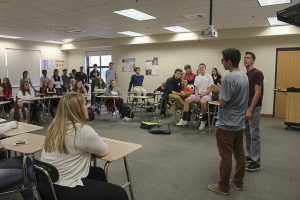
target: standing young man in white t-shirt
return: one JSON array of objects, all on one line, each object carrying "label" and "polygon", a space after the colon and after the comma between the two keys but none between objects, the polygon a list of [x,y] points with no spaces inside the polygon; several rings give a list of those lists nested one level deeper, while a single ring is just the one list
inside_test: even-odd
[{"label": "standing young man in white t-shirt", "polygon": [[209,91],[209,86],[213,85],[214,84],[212,76],[210,74],[206,73],[206,66],[204,63],[200,63],[198,69],[200,73],[195,79],[194,83],[195,89],[195,94],[190,96],[185,100],[182,119],[175,125],[179,126],[183,126],[187,125],[188,112],[189,112],[190,107],[190,103],[195,102],[200,102],[201,106],[201,111],[202,115],[201,122],[199,128],[199,130],[203,130],[205,127],[206,122],[207,118],[207,104],[209,100],[210,102],[212,98],[212,94],[210,90]]}]

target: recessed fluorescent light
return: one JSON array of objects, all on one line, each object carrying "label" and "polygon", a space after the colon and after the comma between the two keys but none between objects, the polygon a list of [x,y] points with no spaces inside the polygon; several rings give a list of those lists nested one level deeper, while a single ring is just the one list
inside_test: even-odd
[{"label": "recessed fluorescent light", "polygon": [[67,39],[63,39],[62,41],[66,43],[68,43],[74,41],[74,38],[69,38]]},{"label": "recessed fluorescent light", "polygon": [[123,32],[119,32],[117,33],[122,34],[130,36],[138,37],[139,36],[143,36],[143,34],[138,33],[130,31],[125,31]]},{"label": "recessed fluorescent light", "polygon": [[23,37],[14,36],[6,35],[0,35],[1,38],[16,39],[19,39]]},{"label": "recessed fluorescent light", "polygon": [[61,41],[57,41],[50,40],[46,41],[45,42],[49,43],[59,44],[63,44],[65,43]]},{"label": "recessed fluorescent light", "polygon": [[170,27],[164,27],[164,29],[174,32],[180,33],[181,32],[191,32],[191,31],[180,26],[172,26]]},{"label": "recessed fluorescent light", "polygon": [[282,4],[291,3],[291,0],[258,0],[258,1],[261,7],[262,6],[268,6]]},{"label": "recessed fluorescent light", "polygon": [[114,11],[114,13],[125,16],[131,18],[141,21],[145,20],[156,19],[156,17],[152,16],[147,14],[134,9],[125,9],[127,10]]},{"label": "recessed fluorescent light", "polygon": [[267,18],[270,25],[271,26],[288,25],[287,23],[277,20],[277,17],[270,17],[268,18]]}]

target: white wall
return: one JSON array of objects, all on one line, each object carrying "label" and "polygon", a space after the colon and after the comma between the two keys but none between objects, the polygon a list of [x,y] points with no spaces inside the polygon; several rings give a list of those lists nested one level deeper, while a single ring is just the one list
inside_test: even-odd
[{"label": "white wall", "polygon": [[[144,75],[145,71],[145,60],[150,59],[157,56],[159,60],[159,76],[145,76],[144,85],[148,91],[152,91],[173,74],[174,69],[179,67],[183,68],[184,64],[190,64],[195,72],[200,62],[206,63],[208,72],[210,73],[212,67],[217,67],[223,76],[226,74],[220,61],[222,57],[221,52],[224,48],[232,47],[237,48],[243,53],[246,51],[253,51],[257,57],[255,65],[257,68],[263,71],[265,78],[265,83],[264,98],[262,112],[264,114],[272,114],[273,110],[273,96],[274,94],[272,90],[274,86],[275,76],[276,48],[291,47],[300,47],[300,35],[295,35],[293,36],[280,36],[272,37],[250,38],[221,40],[183,42],[154,44],[132,45],[116,46],[112,48],[113,61],[117,70],[118,76],[118,84],[123,92],[127,91],[131,73],[121,71],[121,62],[123,58],[136,58],[136,66],[140,66]],[[68,59],[68,63],[77,63],[84,62],[84,51],[80,54],[70,51]],[[246,71],[243,64],[241,61],[240,68],[244,71]]]},{"label": "white wall", "polygon": [[85,51],[81,50],[76,50],[72,51],[69,51],[67,54],[67,58],[68,62],[67,60],[68,65],[67,67],[69,72],[71,72],[72,69],[76,69],[78,71],[80,67],[81,66],[85,66]]},{"label": "white wall", "polygon": [[[8,48],[16,49],[33,50],[40,50],[41,52],[41,59],[56,60],[63,60],[65,61],[65,65],[67,65],[66,52],[60,50],[60,46],[59,45],[43,43],[32,42],[28,41],[16,40],[0,39],[0,77],[3,77],[2,78],[6,76],[5,53],[5,49]],[[21,68],[20,70],[20,77],[21,79],[22,75],[23,70]],[[48,75],[52,75],[54,73],[50,72],[52,73],[48,73]]]},{"label": "white wall", "polygon": [[[0,39],[0,77],[2,78],[6,77],[6,70],[7,72],[5,61],[5,49],[8,48],[16,49],[31,50],[40,50],[41,52],[41,59],[56,60],[64,60],[65,62],[65,66],[67,66],[68,65],[67,60],[67,56],[66,58],[67,53],[61,50],[59,45],[53,44],[41,43],[26,41],[18,40]],[[48,76],[52,76],[53,74],[53,70],[49,70],[48,75]],[[22,77],[23,69],[20,69],[19,74],[20,78]],[[18,88],[13,90],[13,95],[14,97],[17,89],[18,91]],[[29,72],[29,77],[30,75],[30,70]]]}]

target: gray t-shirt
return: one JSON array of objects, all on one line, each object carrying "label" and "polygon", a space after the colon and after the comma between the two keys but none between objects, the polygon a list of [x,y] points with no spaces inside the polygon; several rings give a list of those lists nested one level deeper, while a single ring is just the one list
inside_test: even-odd
[{"label": "gray t-shirt", "polygon": [[112,80],[116,80],[117,76],[116,74],[116,70],[113,68],[109,69],[106,71],[106,82],[109,86]]},{"label": "gray t-shirt", "polygon": [[248,104],[249,89],[247,76],[244,72],[240,71],[234,71],[224,77],[219,96],[219,99],[223,99],[226,103],[225,107],[220,108],[218,113],[218,117],[217,126],[225,130],[231,131],[235,131],[240,130],[245,128],[244,117],[247,110]]}]

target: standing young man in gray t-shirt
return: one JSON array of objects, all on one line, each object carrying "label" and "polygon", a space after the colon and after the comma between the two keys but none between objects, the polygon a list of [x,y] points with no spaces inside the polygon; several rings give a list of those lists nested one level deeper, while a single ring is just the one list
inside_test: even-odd
[{"label": "standing young man in gray t-shirt", "polygon": [[106,76],[106,82],[108,86],[110,85],[112,80],[116,80],[117,78],[116,70],[113,68],[113,62],[110,62],[109,64],[109,68],[106,72],[105,78]]},{"label": "standing young man in gray t-shirt", "polygon": [[[244,119],[248,104],[248,79],[245,73],[238,68],[241,57],[241,52],[237,49],[229,48],[222,51],[223,57],[221,61],[225,69],[230,71],[230,74],[226,75],[221,86],[212,86],[211,89],[215,92],[220,92],[219,96],[220,108],[219,110],[216,134],[217,144],[221,160],[219,168],[220,174],[220,181],[216,184],[211,184],[207,187],[212,191],[222,194],[229,194],[230,185],[238,190],[242,190],[245,171],[245,155],[243,143],[243,130],[245,127],[245,123]],[[230,183],[230,178],[232,166],[232,153],[236,161],[236,171],[233,179]]]}]

